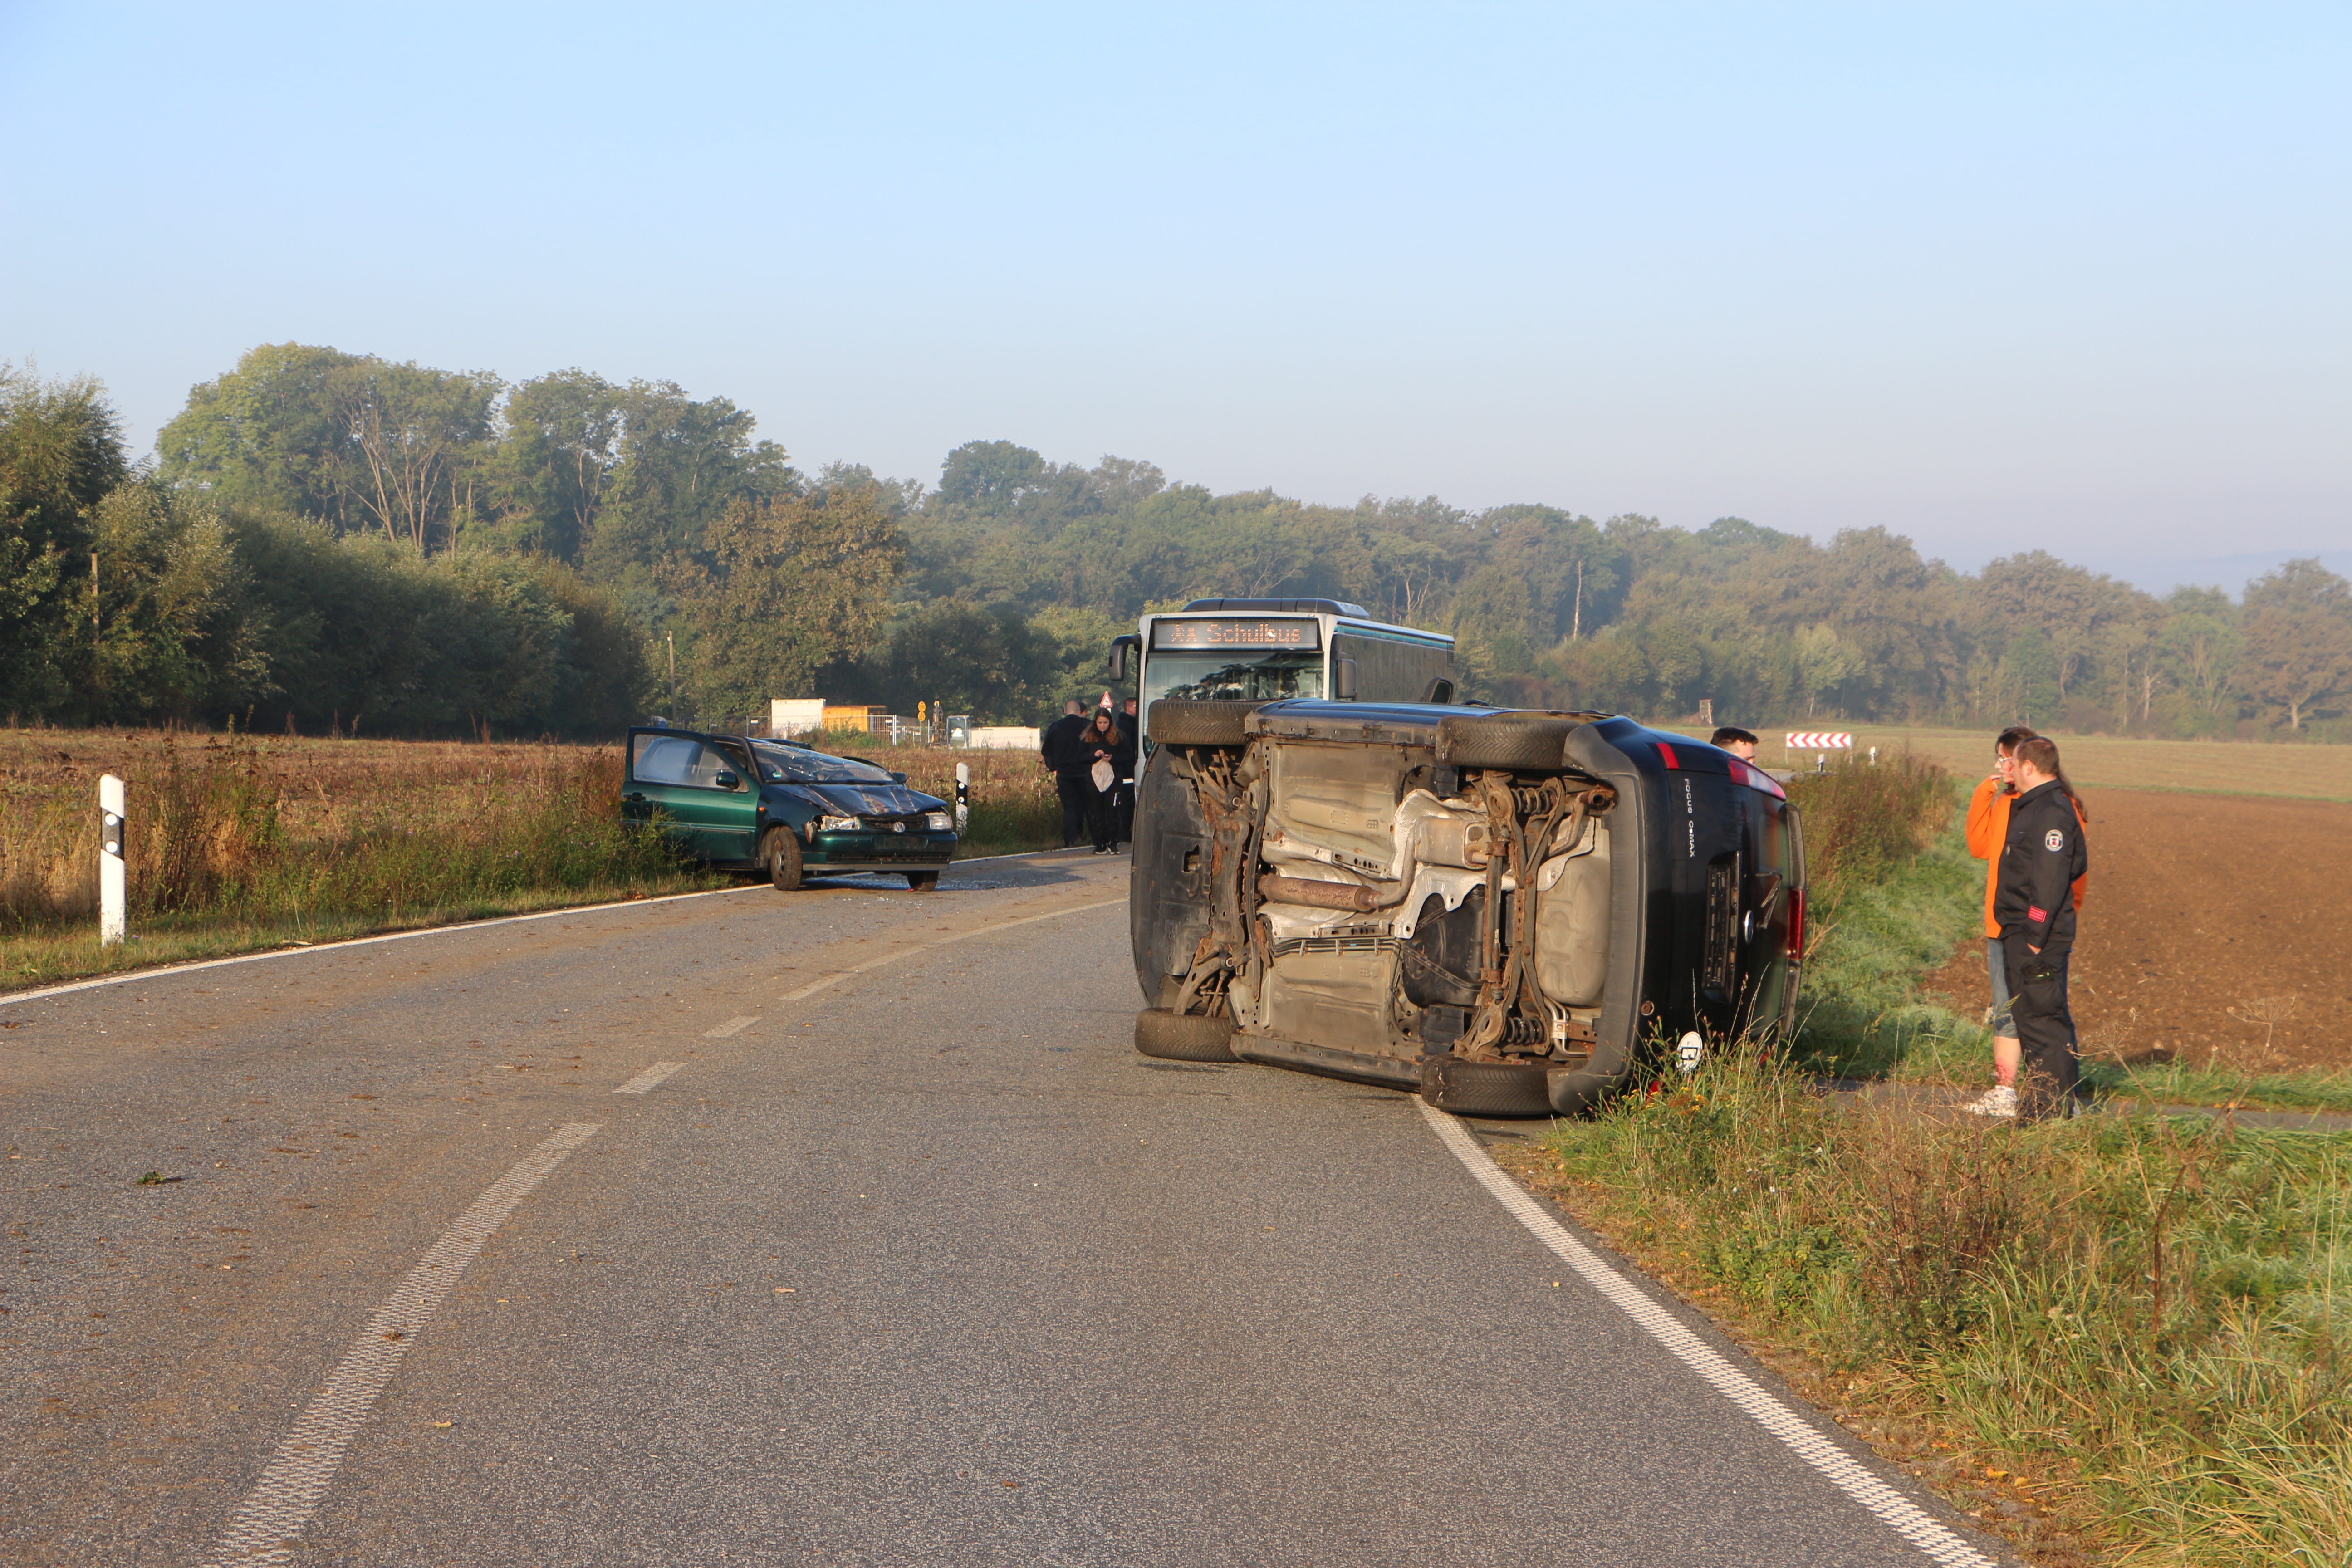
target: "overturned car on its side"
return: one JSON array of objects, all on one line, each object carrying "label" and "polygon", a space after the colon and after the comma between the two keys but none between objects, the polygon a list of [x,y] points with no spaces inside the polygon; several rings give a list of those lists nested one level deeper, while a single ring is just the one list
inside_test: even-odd
[{"label": "overturned car on its side", "polygon": [[1146,1056],[1193,1061],[1247,1060],[1411,1088],[1440,1110],[1483,1115],[1570,1114],[1643,1074],[1738,1038],[1762,1043],[1790,1028],[1803,940],[1803,856],[1798,815],[1770,775],[1723,750],[1608,715],[1312,700],[1258,702],[1165,700],[1148,716],[1153,752],[1139,781],[1129,910],[1133,955],[1148,1007],[1137,1018],[1136,1046]]}]

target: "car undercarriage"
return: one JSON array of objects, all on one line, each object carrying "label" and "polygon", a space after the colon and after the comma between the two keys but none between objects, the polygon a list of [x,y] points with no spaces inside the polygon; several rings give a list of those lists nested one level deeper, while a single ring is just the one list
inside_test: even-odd
[{"label": "car undercarriage", "polygon": [[1791,995],[1787,930],[1802,917],[1793,813],[1735,765],[1712,772],[1712,749],[1673,737],[1659,767],[1652,731],[1598,714],[1480,713],[1431,707],[1295,702],[1160,704],[1151,719],[1158,744],[1140,787],[1132,912],[1138,970],[1149,1004],[1136,1037],[1145,1054],[1263,1061],[1418,1089],[1441,1108],[1536,1115],[1581,1107],[1626,1079],[1644,1038],[1696,1033],[1703,1042],[1779,1023]]}]

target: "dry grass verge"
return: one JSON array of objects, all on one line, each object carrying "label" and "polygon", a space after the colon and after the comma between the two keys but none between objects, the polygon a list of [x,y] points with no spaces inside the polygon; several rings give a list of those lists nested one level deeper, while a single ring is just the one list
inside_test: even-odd
[{"label": "dry grass verge", "polygon": [[[66,736],[52,731],[0,735],[0,985],[21,986],[97,972],[273,945],[719,885],[717,879],[680,865],[659,840],[625,827],[617,816],[618,751],[609,748],[283,742],[156,735]],[[95,940],[95,776],[107,770],[126,777],[130,800],[126,840],[132,941],[101,951]]]},{"label": "dry grass verge", "polygon": [[1800,775],[1789,784],[1789,799],[1801,813],[1805,839],[1809,907],[1818,917],[1831,917],[1851,889],[1877,886],[1934,842],[1951,819],[1954,801],[1953,777],[1941,764],[1905,747],[1872,760],[1846,755],[1822,772]]},{"label": "dry grass verge", "polygon": [[[539,910],[730,885],[729,879],[680,864],[661,843],[620,823],[618,748],[223,737],[149,732],[0,730],[0,988],[16,988],[115,970]],[[1059,814],[1051,779],[1028,753],[883,747],[863,752],[950,801],[957,762],[972,772],[971,826],[959,856],[1012,853],[1059,844]],[[111,771],[129,783],[128,851],[132,941],[101,950],[95,938],[96,778]]]},{"label": "dry grass verge", "polygon": [[2107,1118],[2031,1130],[1850,1112],[1794,1073],[1727,1052],[1689,1082],[1555,1130],[1515,1161],[1520,1174],[1757,1342],[1815,1400],[2042,1563],[2157,1562],[2236,1565],[2352,1563],[2352,1135],[2244,1131],[2227,1124]]}]

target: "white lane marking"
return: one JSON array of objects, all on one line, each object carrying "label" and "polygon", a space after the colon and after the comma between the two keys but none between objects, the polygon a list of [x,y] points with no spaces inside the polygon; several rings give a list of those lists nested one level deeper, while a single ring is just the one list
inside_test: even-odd
[{"label": "white lane marking", "polygon": [[730,1037],[759,1021],[758,1016],[734,1017],[706,1031],[705,1038],[723,1038]]},{"label": "white lane marking", "polygon": [[1949,1568],[1993,1568],[1993,1562],[1871,1473],[1811,1425],[1729,1363],[1563,1227],[1527,1189],[1500,1169],[1458,1120],[1420,1102],[1417,1107],[1445,1144],[1499,1204],[1582,1278],[1702,1379],[1832,1483],[1919,1549],[1931,1561]]},{"label": "white lane marking", "polygon": [[572,1123],[551,1135],[478,1197],[435,1242],[374,1315],[327,1381],[326,1386],[304,1409],[207,1558],[207,1568],[241,1568],[293,1562],[292,1541],[310,1519],[351,1441],[420,1330],[425,1327],[466,1268],[515,1207],[602,1124]]},{"label": "white lane marking", "polygon": [[957,933],[918,943],[836,972],[782,994],[778,1000],[779,1005],[798,1001],[874,969],[900,961],[933,948],[977,937],[992,935],[1008,929],[1081,912],[1124,905],[1129,901],[1123,898],[1001,921],[977,930]]},{"label": "white lane marking", "polygon": [[[674,901],[763,891],[761,885],[754,885],[557,909],[513,916],[488,919],[202,961],[142,968],[103,977],[0,994],[0,1006],[117,984],[147,982],[164,976],[258,962],[316,955],[360,946],[478,931],[491,927],[627,909],[639,909]],[[948,869],[991,861],[1062,854],[1066,851],[1036,851],[950,861]]]},{"label": "white lane marking", "polygon": [[686,1064],[675,1062],[656,1062],[612,1092],[621,1094],[643,1095],[650,1091],[680,1069]]},{"label": "white lane marking", "polygon": [[759,890],[755,888],[731,888],[540,911],[529,914],[495,918],[210,960],[157,966],[95,979],[0,995],[0,1005],[23,1002],[110,985],[149,981],[164,976],[278,959],[310,956],[362,946],[482,930],[490,927],[625,909],[640,909],[657,904]]}]

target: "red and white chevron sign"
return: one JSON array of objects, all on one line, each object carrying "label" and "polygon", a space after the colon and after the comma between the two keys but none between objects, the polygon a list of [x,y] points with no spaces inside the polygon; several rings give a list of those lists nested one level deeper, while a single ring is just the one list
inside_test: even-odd
[{"label": "red and white chevron sign", "polygon": [[1805,750],[1852,749],[1853,737],[1850,732],[1805,731],[1786,733],[1786,746],[1791,750]]}]

